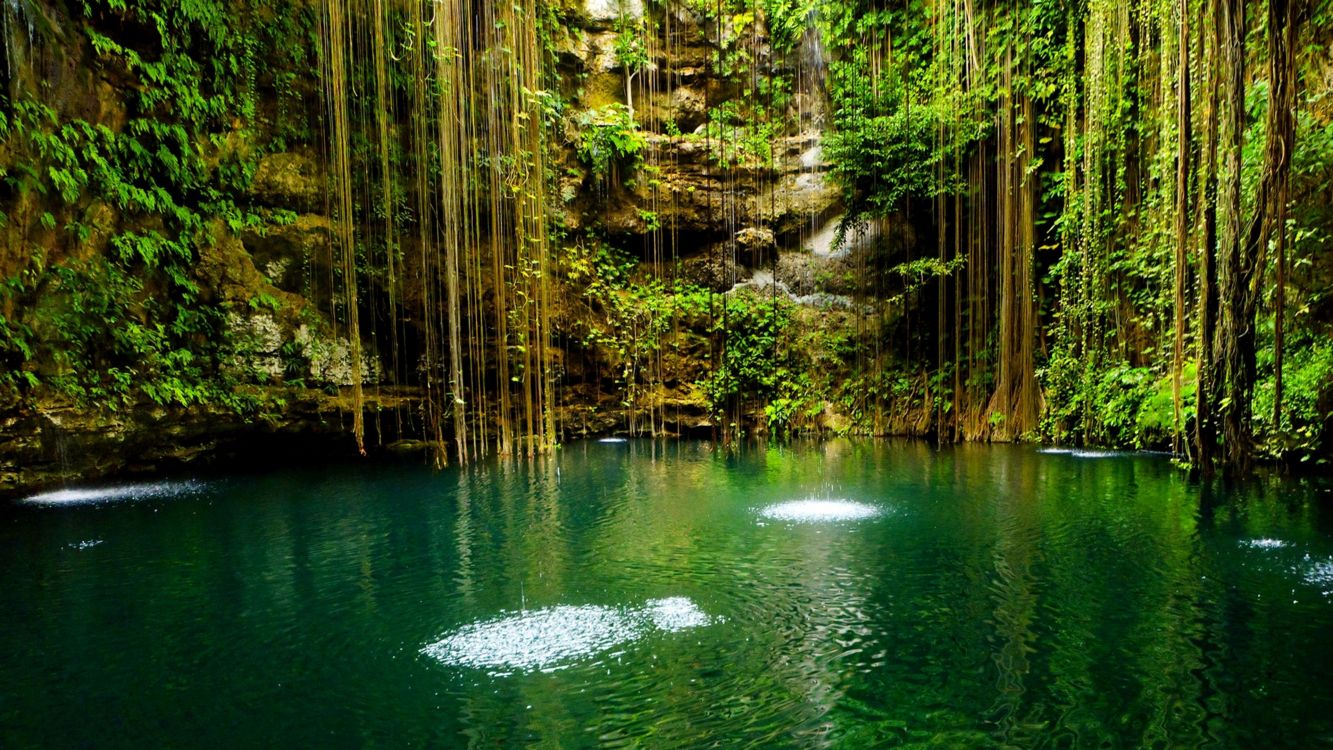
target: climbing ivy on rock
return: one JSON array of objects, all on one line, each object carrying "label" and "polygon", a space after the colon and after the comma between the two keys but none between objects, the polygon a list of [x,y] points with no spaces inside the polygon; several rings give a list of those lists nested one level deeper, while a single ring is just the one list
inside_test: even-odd
[{"label": "climbing ivy on rock", "polygon": [[112,409],[145,399],[160,404],[218,403],[245,411],[256,403],[233,388],[246,374],[235,371],[218,290],[202,287],[197,272],[203,254],[227,236],[284,217],[285,212],[254,208],[246,195],[262,145],[257,112],[262,65],[270,68],[267,81],[275,80],[273,49],[295,61],[307,45],[274,35],[296,33],[291,21],[265,26],[263,17],[300,17],[300,8],[282,0],[253,0],[243,3],[186,0],[128,3],[118,0],[85,0],[70,9],[82,41],[46,54],[78,56],[120,82],[119,89],[129,93],[122,112],[89,117],[75,100],[81,93],[49,90],[49,83],[15,86],[4,98],[0,134],[8,242],[0,321],[0,355],[8,361],[4,381],[9,397],[32,395],[43,384],[84,403]]}]

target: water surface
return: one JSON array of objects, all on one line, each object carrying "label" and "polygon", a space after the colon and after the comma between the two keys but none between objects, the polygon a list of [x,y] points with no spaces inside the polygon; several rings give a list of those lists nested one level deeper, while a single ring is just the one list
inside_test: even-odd
[{"label": "water surface", "polygon": [[553,461],[501,463],[435,472],[416,466],[353,466],[68,491],[0,510],[0,747],[318,746],[545,747],[1308,747],[1333,745],[1333,496],[1319,483],[1258,484],[1232,492],[1193,485],[1158,456],[1041,454],[1032,448],[968,446],[940,451],[921,443],[827,442],[721,452],[704,443],[628,442],[567,445]]}]

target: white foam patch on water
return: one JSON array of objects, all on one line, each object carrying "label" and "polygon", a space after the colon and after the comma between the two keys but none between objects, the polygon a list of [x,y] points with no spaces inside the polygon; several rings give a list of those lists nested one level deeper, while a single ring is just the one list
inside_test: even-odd
[{"label": "white foam patch on water", "polygon": [[1108,458],[1126,455],[1118,451],[1092,450],[1075,450],[1070,453],[1073,457],[1080,458]]},{"label": "white foam patch on water", "polygon": [[604,443],[613,444],[626,443],[628,439],[621,437],[606,437],[598,440],[597,443]]},{"label": "white foam patch on water", "polygon": [[27,497],[19,501],[28,504],[50,506],[87,505],[112,502],[167,498],[198,493],[202,488],[202,483],[191,481],[183,482],[157,482],[94,488],[74,488],[51,491]]},{"label": "white foam patch on water", "polygon": [[810,498],[771,505],[762,509],[759,514],[768,519],[793,522],[820,522],[858,520],[874,517],[880,513],[880,509],[870,505],[841,499],[820,499]]},{"label": "white foam patch on water", "polygon": [[641,608],[617,608],[595,605],[559,606],[526,612],[465,626],[441,640],[423,647],[420,652],[447,665],[488,670],[498,675],[521,671],[553,671],[565,668],[578,660],[636,640],[655,630],[674,632],[710,624],[712,619],[685,596],[650,601]]},{"label": "white foam patch on water", "polygon": [[1038,450],[1037,452],[1041,454],[1050,454],[1059,455],[1072,454],[1076,452],[1076,449],[1064,447],[1046,447]]},{"label": "white foam patch on water", "polygon": [[67,547],[71,549],[80,550],[87,549],[101,544],[105,541],[101,539],[91,539],[69,544]]},{"label": "white foam patch on water", "polygon": [[1280,549],[1288,546],[1287,542],[1279,539],[1271,538],[1258,538],[1240,541],[1242,545],[1253,549]]}]

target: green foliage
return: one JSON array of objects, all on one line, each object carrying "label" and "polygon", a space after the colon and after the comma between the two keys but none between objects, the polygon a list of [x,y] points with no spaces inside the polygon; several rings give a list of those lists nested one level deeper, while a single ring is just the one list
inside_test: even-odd
[{"label": "green foliage", "polygon": [[936,174],[943,155],[934,145],[938,116],[929,109],[897,107],[891,114],[872,115],[863,110],[842,111],[837,128],[826,139],[826,152],[831,164],[831,175],[841,187],[851,216],[883,217],[900,208],[907,198],[926,199],[938,193],[940,186]]},{"label": "green foliage", "polygon": [[[961,23],[961,19],[932,17],[939,13],[951,13],[914,0],[893,8],[872,3],[820,3],[818,7],[819,29],[831,52],[827,79],[834,120],[825,135],[825,158],[829,161],[831,176],[842,189],[850,220],[886,216],[902,209],[908,200],[923,200],[961,189],[960,179],[954,171],[971,145],[990,135],[993,120],[983,106],[991,81],[975,81],[971,93],[960,90],[958,61],[932,56],[933,25]],[[987,48],[1004,46],[988,41]],[[891,46],[880,47],[881,38]]]},{"label": "green foliage", "polygon": [[255,35],[235,32],[238,9],[226,0],[180,0],[173,2],[147,2],[128,4],[120,0],[82,0],[84,18],[127,17],[152,34],[149,46],[137,47],[145,41],[128,36],[122,41],[88,23],[83,28],[96,54],[121,65],[140,82],[138,108],[142,113],[170,117],[202,126],[219,126],[234,118],[253,119],[255,113],[254,82],[256,75],[256,51],[261,39]]},{"label": "green foliage", "polygon": [[[1169,368],[1173,236],[1167,231],[1174,163],[1167,59],[1150,46],[1167,41],[1171,7],[1136,2],[1098,38],[1086,37],[1093,12],[1119,12],[1104,3],[953,4],[818,0],[685,0],[707,30],[710,103],[702,135],[686,135],[670,120],[662,128],[674,137],[705,139],[717,166],[773,167],[775,143],[795,130],[794,63],[811,24],[826,49],[828,117],[823,155],[848,211],[846,226],[913,208],[911,222],[924,236],[950,222],[917,206],[957,196],[963,227],[991,252],[1001,219],[988,194],[1006,160],[1037,185],[1034,294],[1054,325],[1039,333],[1046,436],[1104,444],[1163,446],[1178,431]],[[307,107],[317,55],[315,12],[306,4],[282,0],[81,0],[70,5],[104,76],[132,93],[122,124],[84,120],[27,95],[0,108],[5,197],[0,219],[56,253],[37,252],[0,287],[0,390],[9,395],[51,386],[85,401],[119,407],[141,399],[184,405],[233,399],[225,316],[196,271],[217,231],[235,232],[280,218],[246,204],[257,153],[315,139]],[[933,346],[926,310],[937,280],[957,277],[965,253],[952,246],[876,264],[878,298],[857,301],[857,312],[822,311],[817,320],[784,300],[715,293],[646,275],[632,254],[591,236],[561,249],[560,279],[579,293],[561,333],[611,359],[629,401],[651,380],[646,363],[689,336],[713,345],[713,369],[696,382],[715,414],[761,406],[772,433],[800,431],[827,406],[850,417],[852,430],[879,429],[884,408],[952,410],[952,363],[910,361]],[[1333,127],[1322,121],[1324,101],[1303,102],[1293,169],[1285,417],[1269,425],[1273,393],[1272,311],[1261,308],[1255,419],[1269,453],[1308,456],[1327,450],[1333,352],[1327,344],[1333,301],[1325,260],[1333,243]],[[639,169],[649,143],[630,107],[619,103],[570,115],[554,71],[573,6],[547,3],[536,21],[547,66],[544,90],[523,92],[545,127],[564,121],[578,162],[599,181]],[[358,216],[404,233],[420,220],[406,185],[382,186],[377,141],[360,132],[352,138],[353,160],[370,168],[357,182]],[[988,395],[995,386],[995,268],[973,268],[984,281],[978,317],[952,333],[984,350],[968,353],[967,389]],[[651,67],[653,21],[622,18],[615,25],[614,58],[628,81]],[[1252,202],[1262,148],[1263,82],[1249,83],[1242,192]],[[469,174],[524,175],[524,157],[482,152],[467,155]],[[445,169],[438,144],[408,156],[392,136],[385,165],[397,173],[415,156],[426,171]],[[386,241],[357,248],[360,278],[380,282],[385,272],[368,259],[402,251]],[[299,382],[310,373],[310,352],[290,342],[278,354],[287,377]],[[381,92],[352,85],[353,120],[372,122]],[[1033,136],[1033,149],[997,138],[1001,113]],[[392,95],[409,96],[417,83],[408,65],[389,65]],[[1311,25],[1326,37],[1332,3],[1312,5]],[[276,310],[279,301],[261,294],[243,303],[249,313]],[[1183,374],[1183,415],[1193,414],[1193,366]],[[639,218],[650,233],[662,229],[656,213],[641,209]],[[955,286],[940,306],[973,303]],[[455,95],[427,71],[432,97]],[[364,85],[372,76],[354,59],[350,78]],[[957,171],[971,166],[982,183],[966,186]],[[1100,89],[1079,79],[1097,61]],[[515,333],[515,350],[533,345]]]},{"label": "green foliage", "polygon": [[768,299],[746,294],[736,294],[725,298],[725,310],[715,318],[713,334],[722,341],[720,363],[704,383],[704,388],[713,411],[720,414],[741,400],[769,401],[779,394],[779,386],[791,378],[793,367],[779,341],[791,321],[792,305],[785,300]]},{"label": "green foliage", "polygon": [[1052,380],[1048,369],[1046,384],[1048,407],[1041,429],[1044,438],[1064,443],[1163,449],[1170,448],[1175,433],[1183,433],[1194,412],[1197,375],[1194,363],[1188,363],[1181,372],[1181,424],[1177,426],[1171,372],[1163,373],[1147,367],[1135,367],[1124,364],[1112,367],[1090,380]]},{"label": "green foliage", "polygon": [[824,403],[817,395],[810,373],[803,371],[787,372],[778,385],[778,394],[763,409],[769,435],[781,437],[796,434],[807,430],[819,414],[823,411]]},{"label": "green foliage", "polygon": [[[31,369],[26,369],[25,365],[33,359],[35,352],[34,332],[27,324],[20,320],[13,320],[0,313],[0,402],[17,397],[24,390],[37,387],[41,381]],[[4,292],[0,292],[0,298],[4,297]]]},{"label": "green foliage", "polygon": [[644,70],[650,62],[644,40],[646,28],[645,23],[642,19],[636,21],[623,16],[617,20],[615,31],[614,52],[616,60],[627,76],[632,76]]},{"label": "green foliage", "polygon": [[762,9],[771,42],[775,50],[782,54],[794,51],[801,40],[810,28],[819,4],[818,0],[759,0],[758,5]]},{"label": "green foliage", "polygon": [[[254,398],[237,394],[227,368],[231,345],[225,334],[224,311],[201,286],[195,267],[220,225],[233,233],[271,219],[245,204],[259,149],[244,147],[257,114],[259,48],[282,49],[291,60],[303,57],[307,44],[278,44],[274,35],[310,27],[310,12],[298,12],[285,0],[248,0],[239,4],[217,0],[152,0],[131,5],[118,0],[81,0],[82,30],[98,63],[129,79],[128,119],[122,123],[88,121],[55,110],[36,92],[27,92],[3,108],[11,113],[0,126],[11,159],[2,175],[10,195],[36,195],[47,209],[31,219],[47,231],[63,225],[64,233],[47,241],[72,245],[51,265],[40,252],[0,290],[0,308],[22,311],[0,321],[0,356],[8,367],[2,385],[26,391],[44,383],[84,403],[111,409],[145,399],[161,404],[218,403],[247,413],[255,408]],[[262,14],[282,19],[272,24],[249,24]]]},{"label": "green foliage", "polygon": [[1327,337],[1314,337],[1308,329],[1296,329],[1300,333],[1288,341],[1285,352],[1283,413],[1282,424],[1272,424],[1272,415],[1275,386],[1271,348],[1261,349],[1258,364],[1264,375],[1257,384],[1253,406],[1261,452],[1275,458],[1289,458],[1302,462],[1312,462],[1323,465],[1329,462],[1330,439],[1333,435],[1333,351],[1333,345]]},{"label": "green foliage", "polygon": [[94,262],[83,268],[57,267],[56,300],[47,319],[53,323],[62,346],[53,352],[62,372],[52,378],[53,385],[77,399],[113,409],[130,403],[140,393],[156,403],[186,406],[214,400],[222,396],[200,368],[202,364],[181,333],[208,335],[216,319],[188,320],[188,311],[172,310],[153,299],[144,297],[142,283],[113,262]]},{"label": "green foliage", "polygon": [[[706,138],[713,161],[724,168],[743,164],[773,166],[773,147],[775,140],[781,136],[787,125],[778,114],[781,110],[780,106],[770,106],[761,99],[753,98],[753,91],[742,92],[749,101],[727,100],[709,109],[706,125]],[[776,87],[784,85],[781,81],[776,81],[769,85]]]},{"label": "green foliage", "polygon": [[609,358],[626,407],[634,405],[649,374],[650,361],[667,346],[676,344],[673,333],[680,327],[693,328],[708,319],[711,298],[707,291],[678,280],[670,284],[657,277],[644,278],[634,275],[637,260],[594,236],[567,246],[559,259],[561,275],[570,286],[581,291],[582,302],[593,315],[577,315],[569,324],[569,332],[580,346]]},{"label": "green foliage", "polygon": [[[1108,371],[1095,385],[1090,395],[1096,424],[1100,425],[1100,437],[1093,442],[1111,445],[1139,447],[1169,447],[1174,417],[1170,376],[1160,376],[1147,368],[1120,366]],[[1193,380],[1183,376],[1182,401],[1182,413],[1193,405]]]},{"label": "green foliage", "polygon": [[631,169],[637,167],[640,156],[647,143],[628,107],[619,103],[613,103],[602,107],[582,112],[575,116],[579,137],[576,147],[578,157],[597,177],[604,178],[609,176],[616,165]]}]

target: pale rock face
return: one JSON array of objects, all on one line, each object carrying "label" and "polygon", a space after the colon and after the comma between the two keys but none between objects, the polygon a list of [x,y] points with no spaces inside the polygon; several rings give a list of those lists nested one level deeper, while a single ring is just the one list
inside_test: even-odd
[{"label": "pale rock face", "polygon": [[836,245],[837,229],[842,220],[842,216],[836,216],[827,221],[806,240],[804,248],[818,257],[831,258],[846,256],[849,248],[845,242],[842,246]]},{"label": "pale rock face", "polygon": [[701,90],[685,86],[679,86],[672,90],[669,100],[669,114],[682,132],[690,132],[703,124],[706,118],[706,103],[704,94]]},{"label": "pale rock face", "polygon": [[800,158],[801,167],[805,169],[815,169],[824,166],[822,144],[817,143],[801,153]]},{"label": "pale rock face", "polygon": [[638,20],[644,16],[644,8],[642,0],[585,0],[584,8],[589,20],[595,24],[612,24],[623,16],[628,20]]},{"label": "pale rock face", "polygon": [[287,364],[284,360],[283,348],[289,341],[295,344],[300,356],[308,361],[308,370],[305,375],[315,382],[349,386],[359,380],[363,383],[375,382],[382,376],[382,367],[375,356],[363,348],[360,366],[355,366],[351,343],[342,337],[332,338],[316,332],[311,326],[302,324],[293,331],[284,326],[274,315],[266,312],[233,311],[228,314],[228,328],[238,344],[238,364],[275,382],[282,380],[286,374]]},{"label": "pale rock face", "polygon": [[774,232],[766,227],[747,227],[737,232],[735,238],[737,245],[745,251],[752,252],[771,249],[776,245]]},{"label": "pale rock face", "polygon": [[264,265],[263,271],[266,277],[270,279],[278,279],[285,278],[291,269],[292,263],[291,258],[275,258]]},{"label": "pale rock face", "polygon": [[615,44],[617,35],[613,32],[602,32],[588,35],[588,47],[589,53],[586,64],[589,73],[598,74],[618,73],[620,69],[620,64],[616,56]]},{"label": "pale rock face", "polygon": [[318,381],[342,385],[351,385],[359,380],[362,384],[375,382],[380,378],[381,370],[377,359],[363,347],[360,363],[355,363],[350,342],[342,337],[329,339],[316,335],[309,326],[301,325],[295,333],[294,340],[309,359],[311,377]]},{"label": "pale rock face", "polygon": [[285,337],[282,327],[272,314],[264,313],[244,313],[234,310],[228,313],[227,319],[228,327],[235,339],[240,343],[241,355],[248,368],[259,373],[274,381],[281,379],[284,371],[280,353]]}]

